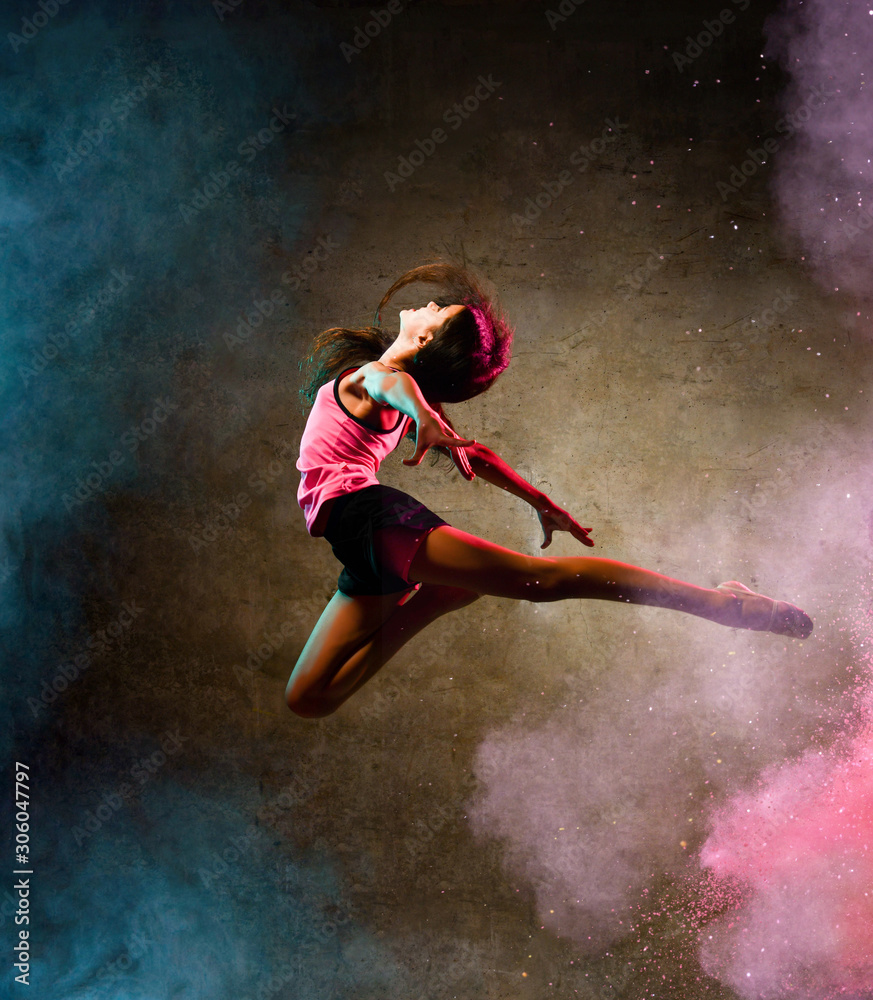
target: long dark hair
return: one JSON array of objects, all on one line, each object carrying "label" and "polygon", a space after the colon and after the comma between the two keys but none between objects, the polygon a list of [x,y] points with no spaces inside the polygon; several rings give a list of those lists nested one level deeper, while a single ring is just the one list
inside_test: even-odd
[{"label": "long dark hair", "polygon": [[[445,291],[436,301],[441,305],[463,304],[466,308],[444,322],[432,339],[416,356],[411,374],[430,403],[459,402],[473,397],[488,389],[509,364],[514,331],[483,289],[479,281],[466,267],[442,259],[410,269],[399,277],[383,296],[376,310],[376,322],[381,325],[381,311],[399,289],[415,282],[438,283]],[[380,358],[397,337],[377,324],[363,328],[332,327],[317,335],[307,359],[308,377],[300,392],[312,403],[320,387],[346,369]]]}]

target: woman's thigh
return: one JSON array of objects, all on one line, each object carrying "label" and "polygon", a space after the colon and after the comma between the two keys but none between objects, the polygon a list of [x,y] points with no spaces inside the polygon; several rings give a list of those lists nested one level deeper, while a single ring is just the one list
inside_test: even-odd
[{"label": "woman's thigh", "polygon": [[481,594],[527,600],[547,600],[549,591],[565,576],[559,559],[529,556],[498,545],[450,526],[434,528],[421,543],[411,563],[408,576],[410,581],[463,587]]},{"label": "woman's thigh", "polygon": [[289,694],[296,688],[307,691],[316,690],[329,683],[339,668],[379,630],[395,610],[404,593],[384,595],[351,597],[337,591],[326,606],[302,650],[289,680],[287,690]]},{"label": "woman's thigh", "polygon": [[300,715],[317,708],[316,714],[325,714],[324,707],[332,710],[374,675],[410,639],[442,615],[466,606],[477,599],[478,594],[461,588],[425,584],[409,601],[402,600],[408,592],[377,597],[347,597],[338,591],[326,607],[302,651],[286,688],[286,701]]}]

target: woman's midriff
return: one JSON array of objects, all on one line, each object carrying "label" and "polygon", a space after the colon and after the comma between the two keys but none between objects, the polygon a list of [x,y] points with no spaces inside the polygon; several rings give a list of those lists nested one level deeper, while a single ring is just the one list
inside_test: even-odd
[{"label": "woman's midriff", "polygon": [[322,537],[332,509],[337,496],[324,501],[320,507],[312,526],[310,534],[314,537]]}]

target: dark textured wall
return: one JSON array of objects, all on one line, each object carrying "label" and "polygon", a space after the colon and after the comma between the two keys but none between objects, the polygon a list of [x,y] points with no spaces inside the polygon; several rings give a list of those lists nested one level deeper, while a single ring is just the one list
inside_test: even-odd
[{"label": "dark textured wall", "polygon": [[[3,11],[3,267],[3,470],[0,547],[6,760],[30,766],[30,988],[13,982],[15,875],[3,875],[4,995],[68,998],[698,997],[777,996],[793,981],[810,997],[871,989],[869,863],[861,842],[870,809],[866,589],[870,550],[868,251],[864,166],[831,153],[857,148],[868,25],[844,5],[810,4],[766,25],[762,4],[482,3],[342,6],[277,3],[70,3]],[[330,325],[364,323],[399,272],[442,252],[466,260],[494,287],[517,330],[513,364],[489,394],[451,411],[457,428],[490,445],[593,530],[599,553],[709,586],[731,578],[808,608],[818,628],[805,645],[653,609],[597,603],[520,604],[485,598],[426,631],[334,716],[314,723],[290,715],[281,696],[288,675],[337,578],[327,543],[307,537],[295,499],[297,446],[305,417],[298,366],[314,333]],[[392,455],[382,480],[409,490],[457,526],[528,553],[539,550],[538,522],[520,501],[427,464],[408,470]],[[7,862],[13,846],[13,795],[3,793]],[[578,544],[563,536],[549,554],[577,554]],[[808,31],[811,17],[832,11],[827,31]],[[794,816],[823,837],[795,839]]]}]

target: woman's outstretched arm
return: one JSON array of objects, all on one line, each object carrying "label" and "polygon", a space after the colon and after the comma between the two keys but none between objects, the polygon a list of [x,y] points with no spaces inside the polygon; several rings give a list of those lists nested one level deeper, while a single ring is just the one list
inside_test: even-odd
[{"label": "woman's outstretched arm", "polygon": [[412,458],[402,460],[405,465],[419,465],[429,448],[436,447],[452,448],[462,456],[456,461],[467,478],[471,478],[468,464],[460,452],[461,448],[473,444],[472,440],[462,438],[453,431],[441,412],[430,405],[424,397],[413,378],[405,372],[391,369],[376,360],[363,366],[349,378],[349,387],[353,386],[378,403],[389,406],[407,415],[414,421],[416,428],[416,447]]},{"label": "woman's outstretched arm", "polygon": [[[595,544],[588,536],[591,529],[582,527],[570,515],[555,504],[547,495],[530,484],[492,450],[478,441],[469,446],[452,452],[442,446],[435,449],[450,456],[464,477],[469,480],[476,476],[524,500],[536,510],[544,533],[544,540],[540,548],[546,548],[551,542],[552,535],[555,530],[569,531],[576,539],[589,546]],[[461,455],[465,457],[470,468],[470,475],[458,460]],[[446,415],[440,411],[440,416],[453,432],[457,433]]]},{"label": "woman's outstretched arm", "polygon": [[371,399],[405,413],[414,420],[416,427],[416,448],[412,457],[403,460],[405,465],[418,465],[430,448],[448,451],[462,475],[469,480],[476,475],[524,500],[536,509],[544,534],[543,548],[549,546],[554,530],[566,530],[585,545],[593,546],[594,542],[587,537],[590,530],[581,526],[565,511],[552,502],[548,496],[532,486],[494,452],[485,446],[457,434],[441,407],[434,408],[425,399],[413,378],[406,373],[392,370],[378,361],[363,366],[349,378],[349,383],[364,391]]},{"label": "woman's outstretched arm", "polygon": [[576,539],[589,546],[595,545],[588,535],[591,529],[582,527],[565,511],[552,502],[547,495],[530,484],[492,450],[477,442],[464,450],[474,474],[524,500],[536,509],[544,532],[543,548],[549,546],[554,529],[569,531]]}]

